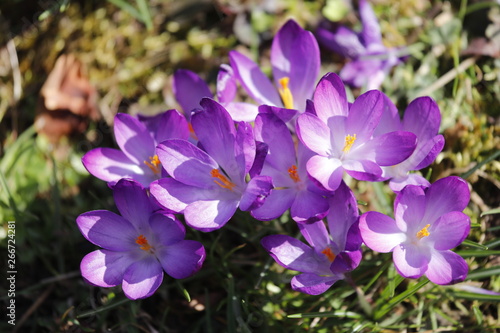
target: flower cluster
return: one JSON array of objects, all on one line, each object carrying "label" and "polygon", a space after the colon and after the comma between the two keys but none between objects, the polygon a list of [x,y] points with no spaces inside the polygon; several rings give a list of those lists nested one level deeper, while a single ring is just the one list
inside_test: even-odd
[{"label": "flower cluster", "polygon": [[[78,217],[77,224],[85,238],[101,248],[85,256],[81,264],[82,275],[90,283],[103,287],[122,285],[126,296],[133,299],[148,297],[158,288],[165,272],[176,279],[188,277],[200,269],[206,256],[202,243],[185,239],[184,221],[190,228],[204,232],[213,232],[228,223],[238,209],[261,221],[275,220],[288,211],[307,243],[287,235],[268,235],[261,240],[262,245],[279,265],[302,273],[291,279],[292,289],[314,295],[322,293],[339,280],[347,278],[362,260],[362,243],[377,252],[392,252],[397,271],[405,277],[416,278],[425,275],[436,284],[449,284],[462,281],[468,272],[465,260],[449,250],[460,244],[468,234],[471,222],[462,212],[469,202],[469,190],[465,181],[457,177],[443,178],[432,184],[413,171],[429,166],[443,148],[444,140],[438,133],[441,116],[436,104],[430,97],[418,98],[410,103],[401,120],[397,109],[385,94],[377,90],[370,90],[349,103],[343,81],[334,73],[327,73],[316,83],[320,65],[318,45],[314,36],[290,19],[278,32],[271,49],[273,84],[252,60],[234,50],[229,54],[230,64],[221,66],[217,83],[216,102],[207,84],[193,72],[178,70],[174,77],[175,94],[185,114],[170,110],[152,118],[117,114],[113,130],[119,149],[97,148],[83,156],[83,164],[91,174],[109,183],[121,216],[103,210],[84,213]],[[396,194],[393,218],[374,211],[360,213],[354,193],[344,180],[348,176],[360,181],[378,182],[387,180]],[[241,85],[256,104],[235,102],[237,84]]]}]

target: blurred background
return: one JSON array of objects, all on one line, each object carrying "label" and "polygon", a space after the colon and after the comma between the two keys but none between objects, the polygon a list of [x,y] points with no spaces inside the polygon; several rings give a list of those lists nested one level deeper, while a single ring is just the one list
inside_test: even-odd
[{"label": "blurred background", "polygon": [[[249,54],[270,74],[269,50],[274,34],[290,17],[312,32],[323,22],[345,25],[357,31],[361,28],[356,1],[340,0],[309,1],[109,0],[105,1],[47,0],[1,0],[0,9],[0,238],[2,277],[7,270],[8,221],[16,221],[16,326],[9,325],[5,315],[0,321],[0,331],[39,332],[405,332],[430,331],[494,332],[499,328],[499,296],[473,292],[469,287],[500,292],[500,158],[500,5],[498,1],[453,0],[374,0],[370,2],[380,23],[384,46],[391,48],[405,47],[406,60],[392,69],[380,88],[402,111],[411,100],[424,94],[436,99],[442,114],[441,132],[446,138],[445,149],[423,174],[434,180],[451,175],[463,176],[471,186],[471,201],[466,211],[474,225],[466,243],[456,250],[469,262],[470,272],[464,288],[427,285],[417,290],[417,281],[398,279],[389,256],[365,252],[365,260],[353,274],[357,288],[341,281],[320,297],[295,293],[288,285],[293,273],[275,264],[260,246],[260,237],[275,233],[297,234],[297,228],[287,216],[275,221],[257,223],[240,211],[224,229],[206,235],[189,229],[187,238],[201,240],[208,252],[203,270],[191,278],[178,281],[167,277],[155,296],[136,302],[126,299],[120,288],[103,289],[86,285],[79,273],[80,258],[94,249],[79,233],[75,220],[80,213],[96,209],[115,210],[111,191],[104,182],[89,175],[80,162],[84,153],[95,147],[116,147],[113,136],[113,116],[118,112],[152,114],[178,107],[172,91],[172,74],[180,67],[199,74],[214,90],[219,65],[228,63],[228,52],[234,48]],[[359,183],[354,189],[362,212],[374,209],[390,214],[394,197],[386,185]],[[339,72],[348,60],[321,45],[322,73]],[[353,98],[365,91],[353,86],[348,92]],[[3,310],[8,304],[7,290],[0,295]]]}]

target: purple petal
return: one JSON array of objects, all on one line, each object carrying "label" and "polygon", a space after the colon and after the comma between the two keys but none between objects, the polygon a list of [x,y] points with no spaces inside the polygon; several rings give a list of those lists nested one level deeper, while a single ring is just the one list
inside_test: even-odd
[{"label": "purple petal", "polygon": [[330,136],[330,128],[316,116],[309,113],[304,113],[297,118],[297,134],[299,138],[306,147],[323,156],[327,156],[331,154],[332,148]]},{"label": "purple petal", "polygon": [[326,227],[325,223],[321,220],[310,223],[304,223],[298,224],[299,229],[302,234],[306,240],[310,245],[312,247],[316,250],[316,252],[320,253],[328,247],[329,248],[331,243],[329,234]]},{"label": "purple petal", "polygon": [[184,211],[186,222],[186,224],[195,229],[205,232],[216,230],[224,226],[234,214],[238,206],[238,200],[205,200],[203,201],[197,201],[188,205]]},{"label": "purple petal", "polygon": [[[243,180],[251,168],[254,162],[256,153],[256,143],[254,138],[253,127],[250,123],[240,122],[237,126],[236,136],[234,146],[234,153],[237,165],[236,172],[237,170],[238,179]],[[230,174],[228,175],[232,178],[237,175]]]},{"label": "purple petal", "polygon": [[204,247],[200,242],[191,240],[184,240],[172,245],[161,248],[161,250],[157,252],[157,257],[166,273],[174,278],[179,279],[186,278],[196,273],[202,266],[206,256]]},{"label": "purple petal", "polygon": [[236,132],[234,123],[227,111],[218,103],[211,99],[205,98],[199,103],[204,107],[202,111],[193,114],[191,122],[197,136],[204,149],[224,170],[230,177],[240,174],[240,170],[235,162],[235,150],[234,152]]},{"label": "purple petal", "polygon": [[428,230],[430,234],[425,240],[434,243],[434,248],[439,251],[452,249],[462,243],[469,233],[470,229],[470,220],[468,216],[461,212],[451,212],[442,216],[435,222],[431,226]]},{"label": "purple petal", "polygon": [[358,267],[360,262],[362,258],[362,250],[350,252],[342,252],[337,255],[332,263],[330,268],[333,273],[339,275],[353,270]]},{"label": "purple petal", "polygon": [[421,145],[417,145],[414,153],[410,156],[409,161],[409,166],[411,166],[413,170],[419,170],[428,166],[433,163],[437,156],[442,150],[444,148],[445,140],[442,135],[437,135]]},{"label": "purple petal", "polygon": [[273,114],[283,121],[283,122],[287,123],[291,121],[299,114],[299,111],[294,109],[290,109],[279,107],[272,106],[268,105],[261,105],[257,108],[259,113],[269,114]]},{"label": "purple petal", "polygon": [[184,240],[185,234],[185,229],[181,222],[172,217],[167,216],[160,213],[157,213],[152,215],[149,219],[149,224],[151,229],[152,239],[151,244],[159,244],[167,246],[170,246]]},{"label": "purple petal", "polygon": [[456,211],[462,212],[468,204],[470,199],[470,192],[466,181],[459,177],[454,176],[450,176],[438,180],[431,185],[427,190],[426,195],[426,212],[423,219],[428,221],[430,223],[436,220],[441,216],[449,212]]},{"label": "purple petal", "polygon": [[429,97],[419,97],[411,102],[405,110],[403,121],[404,130],[412,132],[417,135],[419,141],[426,141],[436,136],[439,130],[441,120],[441,116],[439,108],[435,101]]},{"label": "purple petal", "polygon": [[174,139],[164,141],[164,142],[158,145],[157,150],[158,157],[168,174],[178,181],[188,185],[203,188],[211,188],[214,184],[211,174],[211,170],[219,168],[218,164],[208,154],[189,142],[184,140]]},{"label": "purple petal", "polygon": [[451,251],[433,251],[431,259],[428,265],[428,268],[425,274],[431,282],[441,285],[447,285],[457,283],[462,281],[466,278],[468,270],[468,266],[465,260],[457,254]]},{"label": "purple petal", "polygon": [[256,149],[254,162],[251,168],[248,172],[251,178],[252,178],[260,174],[264,165],[266,158],[268,154],[268,146],[266,143],[257,141],[259,142],[256,142]]},{"label": "purple petal", "polygon": [[315,154],[307,163],[307,170],[310,175],[315,179],[321,183],[327,190],[332,191],[336,190],[340,184],[342,180],[343,174],[344,169],[340,160],[321,156]]},{"label": "purple petal", "polygon": [[356,141],[363,142],[367,141],[371,137],[381,118],[384,110],[384,94],[376,90],[371,90],[359,96],[352,105],[349,111],[345,126],[345,133],[351,135],[356,134],[357,138]]},{"label": "purple petal", "polygon": [[271,191],[274,187],[273,185],[272,178],[268,176],[256,176],[249,181],[241,199],[239,206],[240,210],[247,211],[253,210],[261,206],[269,195]]},{"label": "purple petal", "polygon": [[356,158],[363,158],[373,160],[380,166],[387,166],[399,164],[410,156],[414,152],[417,141],[416,137],[413,133],[402,131],[398,131],[394,132],[390,132],[374,138],[368,141],[362,146],[355,149],[349,155],[349,157]]},{"label": "purple petal", "polygon": [[276,88],[269,79],[260,69],[257,64],[242,54],[236,51],[230,51],[229,54],[230,64],[241,84],[252,98],[260,104],[265,104],[277,106],[282,106],[281,100]]},{"label": "purple petal", "polygon": [[129,159],[122,151],[110,148],[95,148],[86,153],[82,158],[82,162],[89,173],[98,178],[107,182],[113,182],[123,178],[130,178],[140,182],[143,186],[147,187],[155,178],[152,172],[150,174],[134,162]]},{"label": "purple petal", "polygon": [[118,215],[109,211],[103,210],[97,210],[84,213],[77,217],[76,222],[81,232],[85,238],[96,245],[112,251],[128,251],[136,248],[135,241],[139,234],[129,221]]},{"label": "purple petal", "polygon": [[360,34],[361,39],[364,45],[368,46],[372,44],[378,45],[382,45],[382,38],[380,30],[380,26],[373,10],[370,4],[367,0],[359,0],[359,13],[362,23],[362,30]]},{"label": "purple petal", "polygon": [[126,297],[133,300],[145,298],[151,296],[158,288],[161,284],[163,279],[163,270],[160,264],[154,256],[150,255],[141,260],[134,263],[128,267],[124,274],[122,288]]},{"label": "purple petal", "polygon": [[337,74],[333,73],[328,73],[321,78],[315,90],[313,100],[316,113],[319,119],[321,119],[323,123],[328,124],[328,118],[335,116],[348,116],[348,106],[345,88],[343,82]]},{"label": "purple petal", "polygon": [[268,145],[269,151],[268,155],[266,158],[266,163],[271,165],[278,170],[286,170],[296,163],[295,155],[296,156],[293,140],[289,130],[283,121],[281,120],[273,114],[260,113],[255,120],[255,140],[264,142]]},{"label": "purple petal", "polygon": [[340,186],[336,190],[333,197],[329,198],[330,211],[327,217],[328,225],[331,237],[333,242],[337,248],[337,252],[345,251],[346,242],[348,233],[351,227],[358,219],[358,211],[356,199],[354,195],[345,182],[341,182]]},{"label": "purple petal", "polygon": [[341,25],[334,27],[327,26],[329,23],[324,23],[317,29],[316,34],[318,41],[325,47],[337,53],[346,58],[353,59],[366,52],[365,48],[360,42],[358,34],[346,27]]},{"label": "purple petal", "polygon": [[289,84],[289,88],[292,94],[294,102],[294,108],[302,111],[305,109],[306,99],[311,98],[320,68],[320,56],[318,44],[312,33],[303,29],[294,20],[288,20],[282,28],[278,31],[273,40],[271,51],[271,61],[274,79],[277,83],[281,78],[286,77],[290,79]]},{"label": "purple petal", "polygon": [[372,211],[362,214],[359,221],[359,227],[362,238],[365,244],[371,249],[378,252],[384,253],[393,251],[398,245],[406,241],[406,235],[397,225],[395,220],[381,213]]},{"label": "purple petal", "polygon": [[168,139],[180,139],[187,140],[190,136],[189,128],[188,123],[185,117],[175,110],[167,110],[163,115],[160,120],[156,134],[156,139],[157,143],[161,142]]},{"label": "purple petal", "polygon": [[323,293],[329,288],[337,281],[342,278],[339,276],[319,276],[315,274],[305,273],[293,277],[291,283],[292,289],[311,295],[318,295]]},{"label": "purple petal", "polygon": [[236,81],[233,70],[230,66],[226,64],[221,64],[217,78],[217,98],[220,103],[228,103],[233,101],[236,95],[237,89]]},{"label": "purple petal", "polygon": [[287,210],[288,210],[294,201],[295,197],[295,191],[288,189],[281,189],[277,190],[272,190],[265,200],[263,204],[259,207],[251,211],[251,215],[255,218],[262,221],[267,221],[272,220],[278,218]]},{"label": "purple petal", "polygon": [[403,130],[403,126],[397,109],[393,102],[384,94],[382,94],[382,102],[383,112],[380,121],[372,135],[377,136],[390,132]]},{"label": "purple petal", "polygon": [[164,178],[152,183],[150,189],[151,193],[158,202],[158,203],[170,210],[181,213],[184,211],[188,204],[201,200],[213,200],[217,195],[217,191],[206,190],[202,188],[195,187],[181,183],[172,178]]},{"label": "purple petal", "polygon": [[356,160],[351,159],[343,161],[343,167],[346,172],[352,177],[359,180],[372,181],[377,181],[381,177],[382,171],[379,165],[369,160]]},{"label": "purple petal", "polygon": [[327,199],[321,195],[307,190],[297,192],[295,198],[290,208],[290,213],[293,220],[299,223],[309,223],[323,219],[326,215],[328,213],[329,207]]},{"label": "purple petal", "polygon": [[173,78],[173,92],[177,101],[181,106],[187,119],[190,120],[191,111],[194,109],[199,108],[199,103],[202,98],[207,97],[212,97],[213,95],[205,81],[196,74],[188,70],[179,69],[175,72]]},{"label": "purple petal", "polygon": [[295,238],[285,235],[272,235],[264,237],[261,241],[262,246],[266,249],[276,262],[285,268],[302,272],[318,274],[319,275],[326,275],[331,274],[329,270],[329,262],[325,257],[323,261],[318,257],[313,249]]},{"label": "purple petal", "polygon": [[400,178],[394,178],[390,180],[389,185],[392,191],[396,193],[400,192],[405,186],[409,185],[413,185],[422,187],[426,188],[430,186],[430,182],[427,180],[422,176],[416,173],[410,173],[412,174],[408,174],[406,177]]},{"label": "purple petal", "polygon": [[148,130],[138,119],[123,113],[118,113],[114,119],[114,132],[116,141],[118,145],[128,158],[136,164],[140,165],[144,163],[144,161],[149,161],[149,157],[155,156],[154,151],[155,143]]},{"label": "purple petal", "polygon": [[426,272],[428,263],[431,259],[430,249],[424,246],[420,246],[409,243],[405,243],[395,247],[393,251],[393,258],[395,267],[399,274],[407,278],[419,278]]},{"label": "purple petal", "polygon": [[396,223],[401,230],[410,234],[415,234],[422,229],[425,225],[423,218],[426,208],[425,192],[421,187],[415,186],[407,186],[398,194],[394,202],[394,212]]},{"label": "purple petal", "polygon": [[227,111],[230,115],[233,120],[238,122],[242,121],[247,122],[253,122],[258,113],[258,106],[253,104],[246,103],[240,102],[231,102],[223,104]]},{"label": "purple petal", "polygon": [[116,286],[122,283],[124,273],[127,268],[135,262],[136,258],[131,252],[117,252],[106,250],[96,250],[86,255],[81,261],[80,268],[82,276],[91,284],[102,287],[111,287]]},{"label": "purple petal", "polygon": [[133,181],[122,179],[113,188],[113,194],[115,203],[121,215],[132,224],[139,233],[140,234],[146,232],[144,231],[150,228],[147,222],[153,210],[153,209],[146,191],[141,185]]}]

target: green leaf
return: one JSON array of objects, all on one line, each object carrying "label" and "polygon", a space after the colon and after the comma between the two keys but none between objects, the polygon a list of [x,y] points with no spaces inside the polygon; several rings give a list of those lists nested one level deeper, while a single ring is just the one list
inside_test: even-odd
[{"label": "green leaf", "polygon": [[[500,275],[500,266],[495,266],[489,268],[474,270],[476,271],[469,272],[468,277],[467,275],[467,280],[477,280],[485,278],[490,278],[488,277]],[[499,252],[500,252],[500,251],[496,251]]]},{"label": "green leaf", "polygon": [[479,163],[468,171],[464,173],[461,175],[460,176],[465,179],[472,175],[473,173],[484,165],[494,160],[498,157],[500,156],[500,150],[497,151],[488,157],[484,160]]},{"label": "green leaf", "polygon": [[496,302],[500,302],[500,295],[492,295],[473,293],[467,292],[463,292],[459,291],[461,292],[452,292],[452,295],[457,298],[460,298],[470,300],[487,301]]},{"label": "green leaf", "polygon": [[486,250],[488,249],[488,247],[484,245],[474,242],[470,240],[467,239],[463,241],[462,245],[466,245],[467,246],[481,249]]},{"label": "green leaf", "polygon": [[465,258],[472,257],[484,257],[491,256],[500,255],[500,250],[478,250],[480,251],[474,250],[460,250],[462,251],[457,251],[456,253]]},{"label": "green leaf", "polygon": [[331,312],[322,312],[304,313],[300,313],[288,315],[287,314],[287,318],[320,318],[335,317],[339,317],[357,319],[362,319],[363,317],[362,315],[354,312],[348,311],[335,311]]},{"label": "green leaf", "polygon": [[487,211],[480,214],[481,217],[486,216],[484,215],[499,214],[500,212],[500,207]]},{"label": "green leaf", "polygon": [[396,296],[390,300],[377,311],[374,316],[374,319],[377,320],[381,319],[385,315],[395,306],[400,303],[407,298],[414,294],[420,289],[428,283],[429,283],[429,279],[423,279],[416,284],[400,294]]}]

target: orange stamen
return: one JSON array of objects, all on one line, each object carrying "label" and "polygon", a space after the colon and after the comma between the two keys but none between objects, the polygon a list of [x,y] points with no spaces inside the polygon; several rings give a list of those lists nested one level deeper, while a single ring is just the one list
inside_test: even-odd
[{"label": "orange stamen", "polygon": [[149,157],[149,161],[144,161],[145,164],[152,170],[154,174],[159,176],[161,173],[161,163],[159,160],[157,155],[153,155],[155,156]]},{"label": "orange stamen", "polygon": [[284,105],[286,109],[293,109],[293,105],[294,105],[293,101],[293,97],[291,92],[288,86],[289,82],[289,77],[284,77],[278,80],[281,87],[278,90]]},{"label": "orange stamen", "polygon": [[332,262],[333,262],[336,256],[335,255],[332,251],[330,247],[326,247],[321,253],[325,255],[331,263]]},{"label": "orange stamen", "polygon": [[297,167],[294,165],[293,165],[288,169],[289,177],[296,183],[300,182],[301,179],[300,178],[297,171]]},{"label": "orange stamen", "polygon": [[212,169],[210,174],[214,179],[215,177],[214,182],[222,188],[228,189],[232,191],[236,185],[237,184],[232,183],[228,178],[220,173],[218,169]]},{"label": "orange stamen", "polygon": [[417,233],[416,235],[418,239],[423,239],[421,238],[426,237],[430,235],[429,231],[427,230],[430,226],[430,224],[428,224],[418,232]]},{"label": "orange stamen", "polygon": [[345,143],[342,151],[346,153],[348,153],[352,147],[356,139],[356,134],[352,135],[354,136],[348,135],[345,138]]},{"label": "orange stamen", "polygon": [[148,242],[146,238],[142,235],[143,234],[139,235],[135,241],[139,246],[140,244],[140,249],[144,250],[145,251],[149,251],[152,247]]}]

